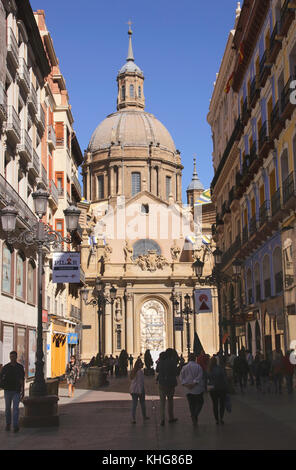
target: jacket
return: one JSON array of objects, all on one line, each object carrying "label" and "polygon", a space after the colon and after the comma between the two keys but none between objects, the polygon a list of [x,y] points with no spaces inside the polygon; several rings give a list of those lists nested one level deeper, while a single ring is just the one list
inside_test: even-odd
[{"label": "jacket", "polygon": [[145,392],[144,389],[144,374],[142,369],[141,369],[139,370],[138,370],[135,377],[132,381],[129,390],[131,394],[142,394]]},{"label": "jacket", "polygon": [[175,360],[168,358],[159,361],[157,365],[156,372],[158,372],[158,382],[160,386],[169,387],[175,387],[177,384],[177,380],[176,378],[178,374],[177,364]]}]

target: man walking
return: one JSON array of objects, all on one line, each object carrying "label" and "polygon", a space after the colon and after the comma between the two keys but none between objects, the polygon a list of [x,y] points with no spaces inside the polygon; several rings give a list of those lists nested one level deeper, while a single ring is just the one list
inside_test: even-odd
[{"label": "man walking", "polygon": [[195,427],[198,423],[198,417],[203,406],[204,400],[203,398],[204,386],[203,368],[197,363],[194,354],[190,354],[188,360],[188,364],[183,367],[180,374],[181,384],[186,387],[186,393],[191,415],[192,421]]},{"label": "man walking", "polygon": [[21,364],[17,362],[17,352],[13,350],[10,354],[10,363],[6,364],[2,369],[0,375],[0,380],[1,386],[4,390],[5,406],[6,426],[6,430],[9,431],[11,424],[11,404],[13,404],[13,424],[14,432],[19,432],[19,402],[23,399],[24,395],[24,381],[25,377],[24,368]]},{"label": "man walking", "polygon": [[158,375],[160,402],[161,426],[164,426],[165,422],[165,404],[167,399],[168,405],[168,409],[169,423],[173,423],[177,421],[177,418],[174,417],[174,413],[173,400],[175,389],[177,382],[178,369],[177,366],[176,353],[174,349],[168,348],[165,353],[161,353],[159,361],[157,365],[156,371]]}]

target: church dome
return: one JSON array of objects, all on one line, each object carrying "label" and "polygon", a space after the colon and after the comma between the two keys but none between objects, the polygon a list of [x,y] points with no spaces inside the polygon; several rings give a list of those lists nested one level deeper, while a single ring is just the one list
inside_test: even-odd
[{"label": "church dome", "polygon": [[110,115],[98,125],[91,138],[88,150],[93,153],[108,148],[114,144],[118,145],[118,141],[122,147],[143,147],[148,148],[151,144],[155,146],[159,146],[160,149],[175,153],[176,149],[172,137],[164,125],[153,115],[139,108],[125,108]]}]

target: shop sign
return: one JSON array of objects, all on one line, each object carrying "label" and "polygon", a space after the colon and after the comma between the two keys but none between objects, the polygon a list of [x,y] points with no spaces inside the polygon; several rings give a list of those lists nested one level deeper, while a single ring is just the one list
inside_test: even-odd
[{"label": "shop sign", "polygon": [[53,274],[52,283],[80,283],[80,253],[76,252],[62,252],[58,253],[53,253]]},{"label": "shop sign", "polygon": [[78,334],[76,333],[69,333],[68,336],[68,344],[78,344]]},{"label": "shop sign", "polygon": [[210,289],[198,289],[194,291],[195,299],[195,312],[196,314],[205,313],[211,313],[212,311],[212,290]]}]

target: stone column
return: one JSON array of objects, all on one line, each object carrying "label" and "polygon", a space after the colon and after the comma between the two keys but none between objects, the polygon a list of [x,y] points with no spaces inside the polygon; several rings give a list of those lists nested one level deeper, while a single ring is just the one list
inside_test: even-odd
[{"label": "stone column", "polygon": [[134,329],[133,308],[133,294],[127,291],[126,296],[126,320],[125,324],[126,348],[128,354],[133,354],[134,352]]},{"label": "stone column", "polygon": [[[104,328],[104,353],[105,355],[109,355],[114,352],[113,351],[113,334],[112,313],[112,308],[111,303],[106,303],[105,309]],[[110,285],[108,285],[110,284],[106,285],[106,295],[108,302],[110,301],[109,291]]]}]

